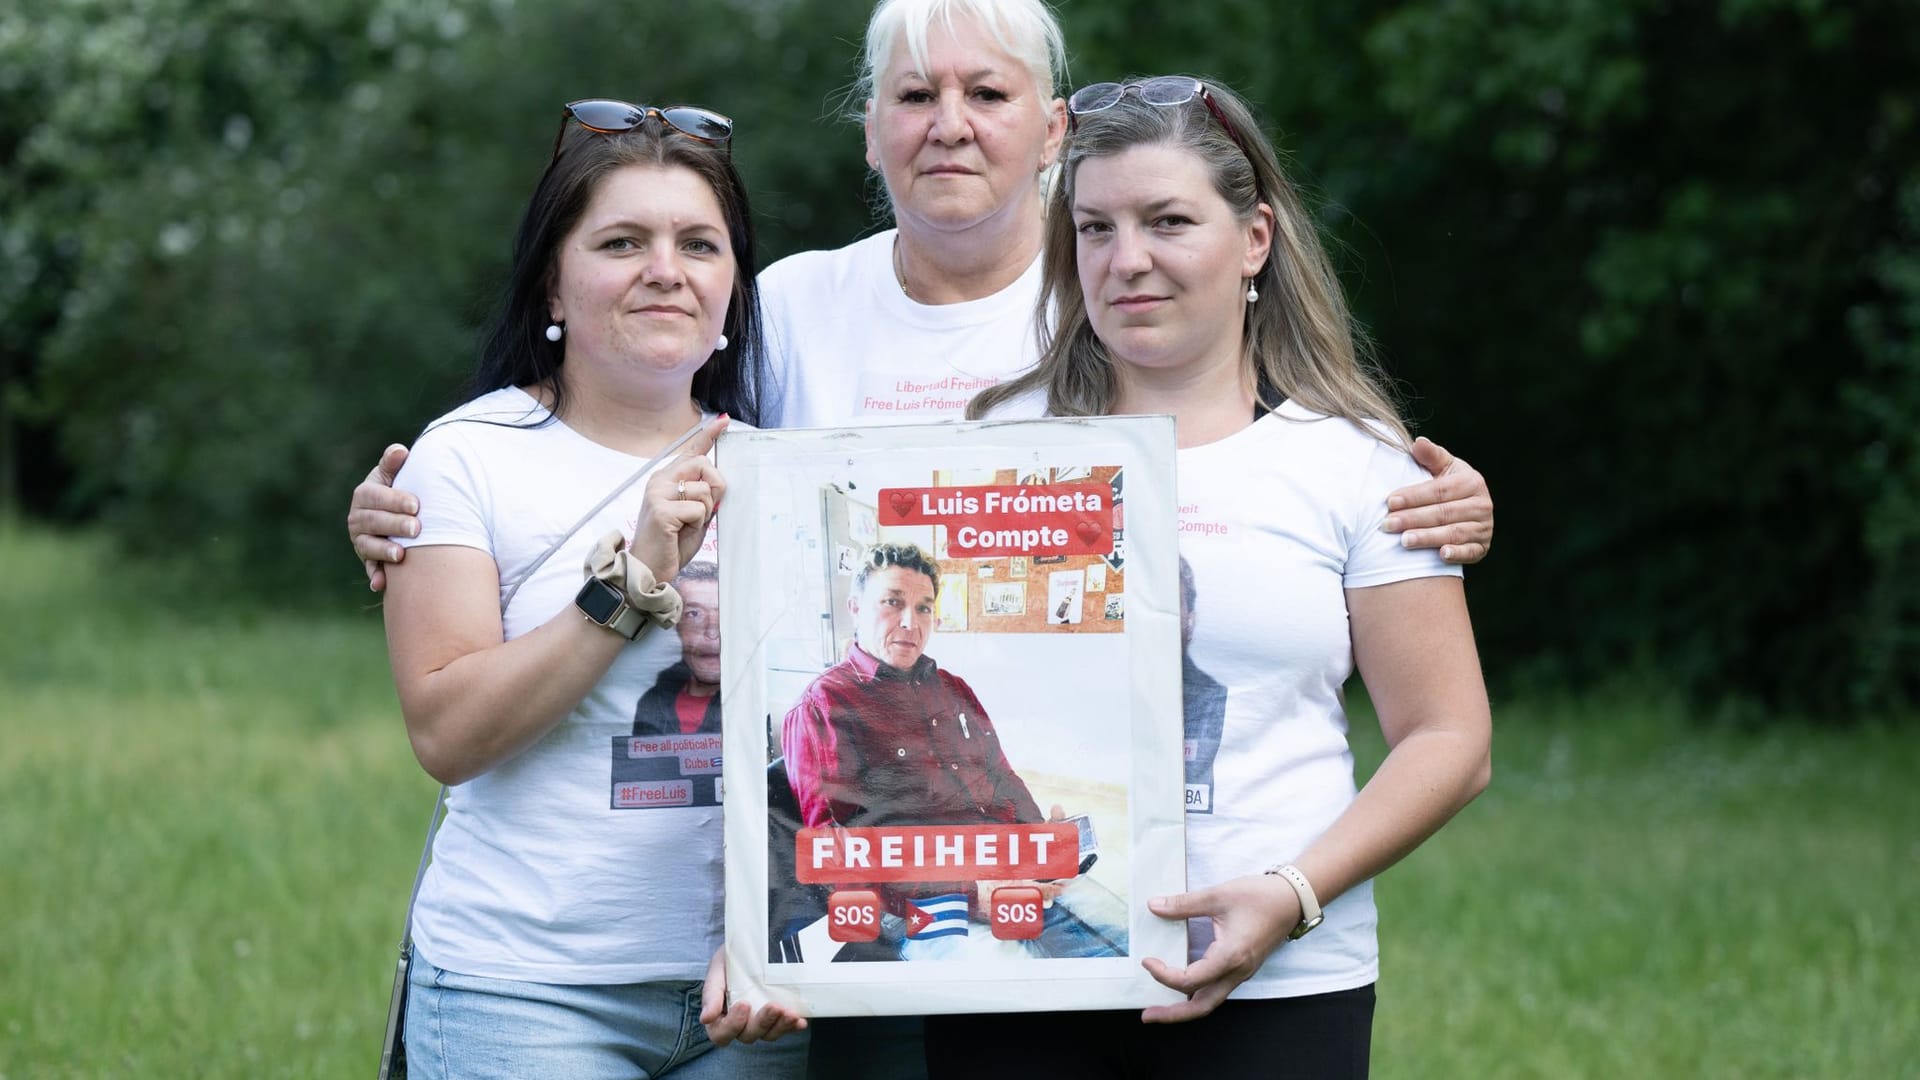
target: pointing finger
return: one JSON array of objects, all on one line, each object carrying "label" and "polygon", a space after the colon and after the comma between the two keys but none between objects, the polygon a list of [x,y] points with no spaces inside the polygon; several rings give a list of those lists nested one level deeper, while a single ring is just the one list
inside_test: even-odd
[{"label": "pointing finger", "polygon": [[720,434],[725,431],[730,421],[730,416],[722,414],[704,424],[698,432],[682,445],[681,452],[684,458],[704,457],[711,451]]}]

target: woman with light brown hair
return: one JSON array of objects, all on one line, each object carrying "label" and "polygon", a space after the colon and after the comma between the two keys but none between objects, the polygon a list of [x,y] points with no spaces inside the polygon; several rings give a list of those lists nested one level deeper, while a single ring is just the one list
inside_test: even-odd
[{"label": "woman with light brown hair", "polygon": [[[1183,517],[1219,527],[1181,530],[1181,549],[1207,613],[1190,642],[1191,660],[1226,687],[1226,716],[1206,810],[1187,813],[1188,893],[1151,900],[1156,915],[1189,921],[1189,964],[1182,970],[1148,959],[1153,976],[1188,996],[1184,1003],[1133,1011],[930,1017],[927,1055],[934,1076],[975,1076],[1015,1045],[1034,1076],[1360,1077],[1367,1074],[1378,956],[1371,879],[1411,851],[1482,790],[1491,777],[1491,721],[1459,572],[1430,551],[1408,550],[1381,533],[1385,493],[1419,474],[1404,428],[1366,358],[1315,229],[1249,109],[1229,90],[1186,75],[1086,86],[1068,100],[1074,124],[1051,203],[1042,301],[1059,314],[1034,371],[975,399],[970,416],[1165,413],[1175,417]],[[1356,671],[1363,680],[1391,752],[1356,793],[1342,688]]]}]

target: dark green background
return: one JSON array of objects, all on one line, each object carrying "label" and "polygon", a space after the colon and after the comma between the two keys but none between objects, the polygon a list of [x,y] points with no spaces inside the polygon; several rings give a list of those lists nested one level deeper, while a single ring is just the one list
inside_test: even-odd
[{"label": "dark green background", "polygon": [[[1904,711],[1920,693],[1920,188],[1920,4],[1904,2],[1573,0],[1314,4],[1248,0],[1064,3],[1075,82],[1183,70],[1219,78],[1255,101],[1335,241],[1344,276],[1417,425],[1488,473],[1498,502],[1499,543],[1469,591],[1495,686],[1648,676],[1691,689],[1706,715],[1805,715],[1834,724]],[[205,584],[283,602],[290,589],[337,607],[366,600],[340,526],[348,491],[380,450],[450,404],[564,99],[594,95],[714,105],[740,122],[736,154],[757,199],[765,257],[844,242],[879,224],[848,97],[865,10],[849,0],[708,0],[685,4],[361,0],[15,1],[0,14],[0,505],[34,517],[105,522],[128,550],[172,559]]]}]

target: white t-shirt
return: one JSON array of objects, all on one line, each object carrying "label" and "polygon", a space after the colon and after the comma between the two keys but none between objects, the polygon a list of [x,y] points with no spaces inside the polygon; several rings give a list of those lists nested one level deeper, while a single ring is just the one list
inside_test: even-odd
[{"label": "white t-shirt", "polygon": [[[1194,577],[1193,637],[1186,658],[1187,877],[1189,889],[1201,889],[1296,858],[1353,801],[1356,791],[1342,687],[1355,669],[1344,591],[1423,577],[1462,575],[1432,550],[1409,550],[1379,528],[1389,491],[1430,477],[1411,457],[1345,419],[1329,418],[1290,401],[1226,439],[1178,451],[1179,548]],[[1377,914],[1368,880],[1326,905],[1324,924],[1298,941],[1284,943],[1232,998],[1294,997],[1360,987],[1378,980]],[[995,410],[994,416],[1029,415],[1044,405],[1044,396],[1026,393]],[[1198,959],[1212,939],[1211,922],[1190,922],[1190,959]]]},{"label": "white t-shirt", "polygon": [[[415,911],[413,933],[421,953],[436,966],[470,975],[544,983],[603,984],[701,978],[722,934],[721,818],[718,735],[634,741],[631,737],[637,700],[682,653],[677,634],[654,630],[627,647],[579,706],[538,742],[514,758],[452,789]],[[457,545],[489,552],[499,568],[503,594],[528,566],[645,460],[598,445],[559,422],[531,428],[549,413],[521,389],[504,389],[484,395],[437,420],[415,444],[396,483],[421,498],[421,535],[402,545]],[[504,637],[514,639],[572,607],[588,549],[615,527],[633,535],[644,482],[640,480],[569,538],[518,590],[504,614]],[[712,772],[698,771],[709,754]]]},{"label": "white t-shirt", "polygon": [[[1428,476],[1412,458],[1345,419],[1330,418],[1291,402],[1224,440],[1179,451],[1179,546],[1195,577],[1191,663],[1227,688],[1225,722],[1208,780],[1208,812],[1187,814],[1189,888],[1203,888],[1293,859],[1350,805],[1356,792],[1341,688],[1355,669],[1344,590],[1462,572],[1430,550],[1409,550],[1380,528],[1388,492]],[[1377,980],[1376,912],[1369,880],[1327,904],[1325,923],[1302,939],[1284,944],[1232,996],[1246,998],[1290,997],[1359,987]],[[1195,922],[1189,945],[1196,959],[1210,941],[1211,923]]]},{"label": "white t-shirt", "polygon": [[978,392],[1028,368],[1038,359],[1033,317],[1042,279],[1038,257],[1010,286],[981,299],[946,305],[922,305],[907,298],[897,282],[892,255],[896,230],[888,230],[839,249],[798,253],[773,264],[759,276],[772,378],[763,419],[764,427],[815,427],[962,419],[967,402]]}]

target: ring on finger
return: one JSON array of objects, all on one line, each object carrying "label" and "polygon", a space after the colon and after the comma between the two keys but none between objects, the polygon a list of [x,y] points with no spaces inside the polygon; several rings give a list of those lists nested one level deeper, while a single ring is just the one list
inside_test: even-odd
[{"label": "ring on finger", "polygon": [[677,483],[676,488],[676,496],[684,498],[686,493],[686,482],[683,480]]}]

